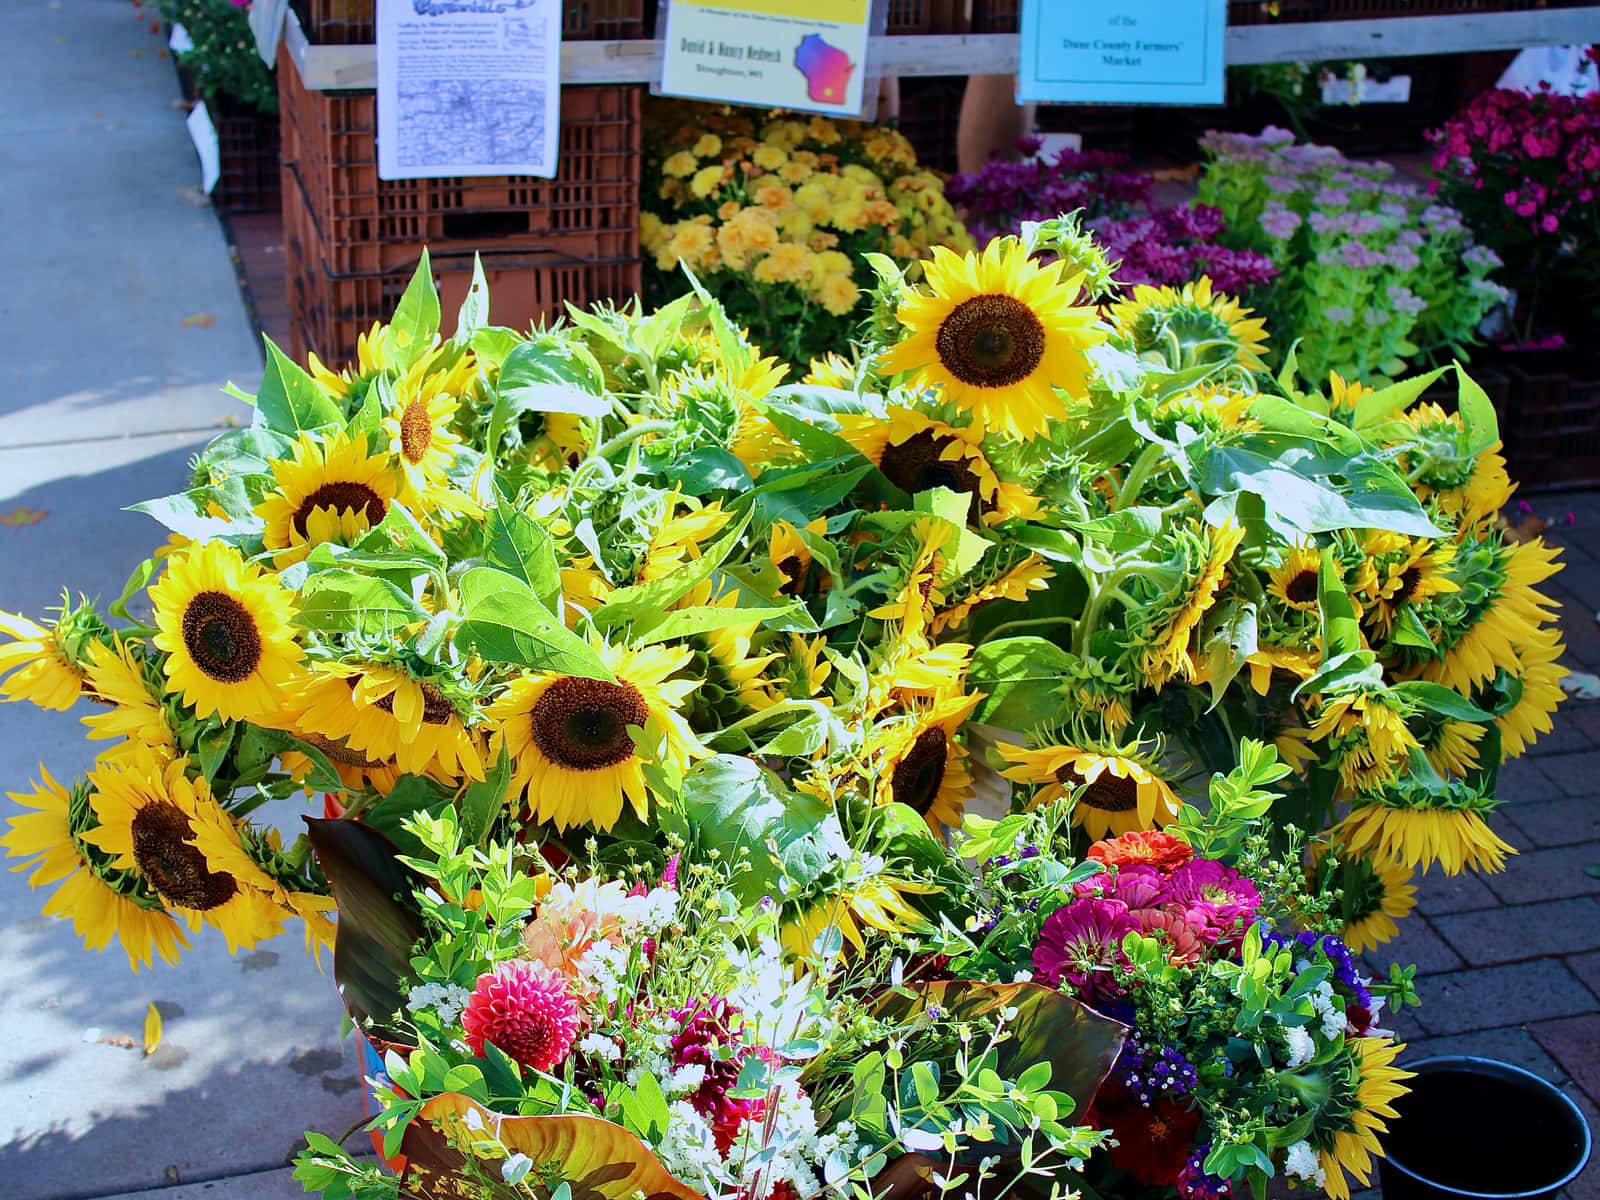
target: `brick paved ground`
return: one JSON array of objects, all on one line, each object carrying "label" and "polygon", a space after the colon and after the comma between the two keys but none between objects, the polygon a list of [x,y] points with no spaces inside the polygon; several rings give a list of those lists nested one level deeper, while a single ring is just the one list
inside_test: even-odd
[{"label": "brick paved ground", "polygon": [[[1401,926],[1400,937],[1368,958],[1374,966],[1392,961],[1416,962],[1422,1005],[1391,1022],[1409,1043],[1406,1059],[1438,1054],[1475,1054],[1514,1063],[1564,1087],[1600,1135],[1600,879],[1588,869],[1600,870],[1600,702],[1569,700],[1555,716],[1555,729],[1526,757],[1508,764],[1501,774],[1495,829],[1520,852],[1500,875],[1450,878],[1434,872],[1419,879],[1418,908]],[[1561,605],[1571,670],[1600,675],[1600,494],[1529,498],[1541,515],[1561,523],[1570,509],[1575,523],[1548,529],[1546,538],[1565,547],[1566,569],[1545,588]],[[1600,1200],[1600,1165],[1593,1162],[1566,1194],[1572,1200]]]}]

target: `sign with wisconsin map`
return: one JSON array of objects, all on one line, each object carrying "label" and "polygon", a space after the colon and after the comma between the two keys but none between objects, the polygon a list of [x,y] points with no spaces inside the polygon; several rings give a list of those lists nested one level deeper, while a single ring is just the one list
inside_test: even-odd
[{"label": "sign with wisconsin map", "polygon": [[864,66],[867,52],[870,0],[673,0],[668,9],[661,93],[749,105],[856,115],[862,108]]}]

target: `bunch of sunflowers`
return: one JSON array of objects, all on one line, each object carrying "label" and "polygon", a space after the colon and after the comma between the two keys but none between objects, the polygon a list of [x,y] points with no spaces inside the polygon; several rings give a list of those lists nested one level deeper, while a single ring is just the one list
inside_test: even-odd
[{"label": "bunch of sunflowers", "polygon": [[881,252],[906,265],[923,258],[938,244],[964,250],[973,244],[944,194],[942,176],[918,167],[912,145],[889,127],[779,114],[760,122],[729,108],[681,101],[658,101],[647,112],[641,243],[646,256],[646,298],[658,302],[687,292],[686,266],[758,345],[796,365],[848,343],[865,308],[870,277],[863,255]]},{"label": "bunch of sunflowers", "polygon": [[[0,692],[60,710],[89,699],[88,736],[112,742],[86,778],[64,787],[46,774],[1,842],[97,950],[118,938],[135,966],[176,955],[207,924],[244,949],[302,918],[311,947],[330,943],[337,895],[425,897],[376,937],[357,937],[374,906],[346,910],[335,974],[372,984],[372,946],[412,945],[358,1015],[372,1037],[415,1050],[381,1119],[394,1146],[426,1116],[426,1095],[466,1089],[514,1114],[589,1102],[663,1154],[701,1112],[717,1151],[702,1194],[770,1200],[805,1179],[878,1178],[889,1144],[863,1131],[848,1164],[812,1161],[780,1187],[750,1107],[731,1144],[692,1100],[640,1117],[641,1072],[595,1066],[649,1047],[587,1036],[637,1011],[659,1038],[690,1037],[638,997],[694,1000],[648,977],[668,936],[711,939],[718,921],[741,931],[721,981],[802,969],[822,995],[840,970],[875,995],[919,983],[1043,989],[1128,1026],[1142,1056],[1204,1051],[1181,1084],[1101,1094],[1096,1111],[1151,1125],[1150,1104],[1184,1108],[1188,1158],[1145,1185],[1212,1197],[1285,1170],[1339,1195],[1366,1170],[1399,1076],[1370,1000],[1409,997],[1408,976],[1364,980],[1349,955],[1393,937],[1416,869],[1498,871],[1510,850],[1489,828],[1497,767],[1551,725],[1563,650],[1540,584],[1558,568],[1548,546],[1513,538],[1498,516],[1511,494],[1489,400],[1463,372],[1455,413],[1417,402],[1441,371],[1371,391],[1336,377],[1314,392],[1262,371],[1267,331],[1206,281],[1108,304],[1110,269],[1092,241],[1066,219],[966,256],[937,246],[914,284],[880,255],[853,353],[818,360],[792,385],[703,285],[654,311],[599,309],[533,332],[491,326],[481,279],[445,341],[426,260],[389,325],[374,328],[344,371],[272,355],[250,428],[224,432],[197,458],[186,490],[142,506],[171,532],[104,615],[83,602],[45,624],[5,615]],[[927,1009],[889,1006],[821,1042],[772,1043],[702,1096],[740,1024],[723,1009],[673,1064],[704,1105],[760,1100],[751,1082],[819,1053],[828,1070],[871,1049],[909,1063]],[[937,1187],[957,1191],[995,1126],[924,1072],[900,1081],[899,1067],[831,1092],[796,1074],[820,1120],[862,1112],[936,1104]],[[654,890],[681,865],[711,881],[692,914],[635,925],[624,956],[586,887]],[[433,1110],[455,1149],[506,1159],[505,1187],[523,1187],[511,1144],[449,1105]],[[262,802],[322,794],[317,848],[251,821]],[[1257,1045],[1169,1022],[1228,997],[1261,1031]],[[607,950],[523,952],[558,885],[565,929]],[[1270,1111],[1237,1071],[1337,1075],[1339,1088],[1277,1088]],[[1089,1094],[1062,1081],[1046,1104],[1062,1118]],[[944,1079],[977,1078],[957,1036]],[[307,1178],[346,1178],[324,1146]],[[529,1059],[510,1073],[484,1043]],[[1100,1190],[1134,1187],[1115,1165]]]}]

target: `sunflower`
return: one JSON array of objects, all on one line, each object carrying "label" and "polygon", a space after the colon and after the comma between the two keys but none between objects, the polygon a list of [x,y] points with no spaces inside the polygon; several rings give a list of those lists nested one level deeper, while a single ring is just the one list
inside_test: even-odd
[{"label": "sunflower", "polygon": [[1313,740],[1325,743],[1331,759],[1336,761],[1343,786],[1349,794],[1374,791],[1395,779],[1407,764],[1411,751],[1421,747],[1406,723],[1407,712],[1384,691],[1374,690],[1354,693],[1322,701],[1309,735]]},{"label": "sunflower", "polygon": [[1113,306],[1109,315],[1113,327],[1131,342],[1141,357],[1162,360],[1175,371],[1203,364],[1220,364],[1247,372],[1263,372],[1266,337],[1264,320],[1249,317],[1252,310],[1244,308],[1233,298],[1214,290],[1208,276],[1179,288],[1136,285],[1132,297]]},{"label": "sunflower", "polygon": [[878,804],[900,803],[921,814],[936,836],[945,828],[960,828],[966,801],[971,794],[972,777],[967,767],[968,750],[955,739],[958,732],[983,698],[981,694],[947,696],[897,722],[878,738],[878,748],[885,752],[877,774],[875,799]]},{"label": "sunflower", "polygon": [[1067,411],[1055,389],[1063,389],[1075,398],[1085,396],[1088,361],[1085,351],[1103,340],[1093,307],[1072,305],[1081,287],[1081,274],[1064,280],[1058,266],[1035,263],[1017,240],[995,239],[981,254],[959,255],[945,247],[933,247],[933,260],[923,263],[928,292],[912,291],[901,300],[897,315],[910,335],[887,352],[882,365],[886,372],[916,372],[919,384],[939,387],[945,401],[970,414],[981,428],[1022,439],[1045,433],[1050,420],[1066,417]]},{"label": "sunflower", "polygon": [[1010,765],[999,773],[1014,782],[1045,785],[1035,793],[1029,808],[1046,806],[1078,790],[1073,807],[1073,823],[1082,827],[1092,841],[1133,831],[1164,827],[1176,818],[1179,802],[1170,785],[1156,774],[1152,764],[1126,750],[1107,751],[1056,744],[1032,748],[1001,742],[996,749]]},{"label": "sunflower", "polygon": [[[342,741],[296,729],[286,731],[322,752],[338,775],[344,790],[351,792],[371,791],[386,797],[400,780],[402,774],[394,763],[377,761],[351,749]],[[307,795],[314,796],[318,790],[307,783],[317,766],[311,757],[299,751],[283,750],[278,755],[280,766],[296,783],[305,786]]]},{"label": "sunflower", "polygon": [[1360,954],[1386,943],[1398,935],[1398,923],[1416,907],[1415,887],[1412,883],[1412,870],[1385,858],[1369,858],[1350,856],[1344,860],[1344,924],[1340,938],[1354,954]]},{"label": "sunflower", "polygon": [[920,636],[895,639],[882,657],[881,664],[870,674],[865,705],[869,712],[877,713],[893,704],[908,704],[939,700],[964,690],[964,680],[974,648],[967,643],[949,642],[930,645]]},{"label": "sunflower", "polygon": [[881,620],[901,621],[903,636],[908,639],[921,638],[944,599],[937,586],[946,565],[944,550],[955,533],[946,522],[923,518],[912,526],[917,548],[899,592],[884,604],[870,611],[868,615]]},{"label": "sunflower", "polygon": [[666,517],[652,535],[638,573],[639,583],[647,582],[664,577],[702,555],[701,543],[717,535],[732,518],[732,514],[722,509],[720,500],[675,516],[670,507]]},{"label": "sunflower", "polygon": [[[809,544],[796,527],[785,520],[780,519],[773,522],[769,537],[768,560],[784,579],[778,590],[780,594],[796,598],[807,593],[809,583],[811,591],[820,592],[828,590],[832,583],[831,576],[824,567],[812,572],[814,558]],[[827,535],[827,519],[819,516],[804,527],[805,532],[818,539],[825,539]]]},{"label": "sunflower", "polygon": [[1280,600],[1293,609],[1310,613],[1318,612],[1321,558],[1321,552],[1313,543],[1291,547],[1282,564],[1269,570],[1268,594]]},{"label": "sunflower", "polygon": [[[702,636],[712,668],[707,684],[716,683],[734,695],[743,706],[759,711],[772,707],[780,699],[766,670],[781,655],[777,650],[757,655],[751,653],[752,640],[762,627],[760,620],[729,624],[706,632]],[[708,579],[695,587],[679,603],[684,606],[697,605],[734,610],[738,604],[738,591],[730,590],[719,596],[712,597],[712,584]]]},{"label": "sunflower", "polygon": [[794,958],[807,959],[815,957],[818,940],[831,928],[838,929],[844,941],[859,952],[866,946],[862,926],[892,935],[918,932],[928,928],[928,921],[905,900],[906,895],[932,894],[938,890],[935,886],[882,875],[874,875],[847,884],[809,901],[803,901],[784,919],[780,931],[780,940],[786,952]]},{"label": "sunflower", "polygon": [[194,930],[202,920],[222,932],[232,954],[282,932],[282,914],[269,896],[273,883],[254,863],[246,870],[209,861],[195,841],[203,825],[226,831],[233,830],[233,818],[216,803],[204,778],[189,780],[184,757],[163,765],[146,751],[120,763],[101,763],[88,777],[95,790],[91,802],[99,826],[82,834],[84,840],[112,857],[115,868],[133,873]]},{"label": "sunflower", "polygon": [[388,369],[392,361],[389,344],[394,335],[388,326],[375,321],[369,331],[358,334],[357,349],[357,365],[354,371],[348,369],[336,374],[327,367],[313,354],[308,356],[310,374],[333,399],[345,397],[353,383],[376,375]]},{"label": "sunflower", "polygon": [[465,352],[446,371],[433,370],[431,356],[418,361],[395,386],[392,399],[382,422],[390,454],[400,470],[404,488],[398,499],[422,512],[442,505],[457,508],[466,497],[450,488],[447,473],[458,453],[462,441],[451,427],[461,396],[475,375],[476,365],[470,352]]},{"label": "sunflower", "polygon": [[1411,541],[1405,552],[1394,561],[1387,563],[1375,589],[1376,602],[1367,615],[1383,636],[1389,635],[1399,611],[1404,607],[1422,604],[1434,596],[1459,591],[1459,586],[1448,574],[1454,562],[1454,547],[1448,543],[1437,544],[1424,539]]},{"label": "sunflower", "polygon": [[1348,1122],[1342,1128],[1318,1131],[1313,1140],[1325,1178],[1323,1186],[1330,1200],[1349,1200],[1350,1192],[1346,1172],[1360,1180],[1364,1187],[1370,1180],[1372,1155],[1383,1156],[1378,1136],[1387,1130],[1384,1118],[1393,1119],[1397,1116],[1391,1102],[1409,1091],[1399,1081],[1413,1077],[1413,1073],[1393,1067],[1394,1058],[1406,1047],[1387,1038],[1355,1037],[1344,1042],[1350,1054],[1341,1083],[1345,1095],[1341,1097]]},{"label": "sunflower", "polygon": [[106,755],[115,756],[132,746],[147,746],[166,760],[177,755],[175,736],[160,700],[161,693],[159,669],[154,671],[154,680],[142,656],[135,656],[132,643],[115,637],[111,646],[97,642],[89,643],[86,680],[95,697],[110,706],[109,710],[84,716],[81,722],[89,728],[88,739],[95,740],[122,738],[127,745],[109,750]]},{"label": "sunflower", "polygon": [[1540,644],[1542,627],[1555,621],[1553,601],[1534,587],[1562,568],[1555,560],[1560,550],[1535,539],[1511,546],[1483,545],[1470,555],[1470,580],[1463,580],[1463,592],[1469,587],[1483,598],[1475,603],[1465,626],[1449,625],[1442,640],[1443,655],[1423,665],[1421,678],[1443,684],[1465,695],[1492,680],[1499,669],[1515,662],[1518,647]]},{"label": "sunflower", "polygon": [[96,952],[104,950],[114,936],[119,940],[135,973],[143,965],[153,965],[155,955],[171,965],[190,944],[176,921],[152,901],[141,902],[133,879],[95,860],[80,837],[91,818],[91,800],[86,786],[69,793],[41,766],[42,783],[33,793],[7,793],[12,800],[31,811],[8,819],[9,831],[0,840],[8,856],[22,860],[12,870],[32,869],[27,881],[32,888],[60,884],[44,906],[42,914],[71,920],[76,933]]},{"label": "sunflower", "polygon": [[1480,814],[1467,807],[1396,807],[1369,796],[1329,831],[1329,837],[1347,846],[1353,852],[1385,857],[1407,867],[1441,865],[1446,874],[1455,875],[1468,868],[1485,874],[1503,870],[1506,856],[1518,852],[1494,834]]},{"label": "sunflower", "polygon": [[952,607],[938,612],[933,619],[932,632],[936,635],[953,626],[959,625],[980,609],[998,600],[1027,601],[1030,592],[1048,588],[1050,579],[1054,577],[1054,571],[1037,553],[1031,553],[999,576],[971,592]]},{"label": "sunflower", "polygon": [[1332,418],[1346,424],[1352,424],[1355,418],[1357,405],[1363,396],[1371,394],[1373,390],[1358,380],[1347,381],[1336,371],[1331,371],[1328,390],[1329,414]]},{"label": "sunflower", "polygon": [[1190,678],[1194,669],[1188,646],[1193,632],[1213,604],[1226,576],[1227,567],[1244,536],[1244,528],[1230,521],[1219,527],[1208,527],[1205,536],[1205,556],[1188,590],[1178,593],[1181,603],[1152,630],[1145,647],[1142,668],[1150,684],[1158,690],[1174,677]]},{"label": "sunflower", "polygon": [[[620,819],[624,796],[642,820],[648,818],[647,794],[642,767],[647,755],[679,771],[705,752],[677,711],[698,681],[669,679],[693,657],[690,649],[653,646],[635,650],[602,646],[599,654],[617,682],[548,673],[518,678],[487,710],[514,761],[513,791],[525,791],[534,820],[553,822],[560,831],[583,823],[607,831]],[[632,729],[644,729],[646,737],[636,742]]]},{"label": "sunflower", "polygon": [[835,352],[829,352],[821,359],[811,359],[808,369],[802,379],[802,383],[848,390],[854,390],[856,369],[855,365]]},{"label": "sunflower", "polygon": [[1495,519],[1512,498],[1516,486],[1509,477],[1499,441],[1466,458],[1468,435],[1459,413],[1448,413],[1432,402],[1417,404],[1402,416],[1415,432],[1412,441],[1423,461],[1405,464],[1415,481],[1413,487],[1419,499],[1441,514],[1454,517],[1461,530],[1473,530]]},{"label": "sunflower", "polygon": [[466,728],[454,704],[436,681],[416,678],[400,665],[371,662],[316,662],[286,698],[282,714],[289,729],[337,761],[365,772],[395,764],[402,774],[436,774],[452,780],[484,778],[484,765],[476,737]]},{"label": "sunflower", "polygon": [[262,864],[281,854],[281,843],[276,829],[256,831],[227,822],[194,822],[193,846],[202,854],[209,869],[247,881],[271,900],[283,917],[300,919],[304,922],[307,952],[320,961],[322,949],[332,950],[336,926],[329,914],[337,911],[333,897],[288,889],[272,876]]},{"label": "sunflower", "polygon": [[291,596],[257,566],[245,562],[237,549],[223,542],[198,543],[170,557],[163,579],[149,590],[157,630],[153,644],[168,655],[164,664],[169,690],[178,691],[201,718],[216,713],[226,720],[250,720],[276,715],[284,686],[293,678],[303,655],[291,627],[294,611]]},{"label": "sunflower", "polygon": [[1547,630],[1529,646],[1517,648],[1514,671],[1508,663],[1507,668],[1520,684],[1520,694],[1515,704],[1495,720],[1501,735],[1502,755],[1507,758],[1520,756],[1535,740],[1540,733],[1549,733],[1553,727],[1551,716],[1564,698],[1561,682],[1570,672],[1558,662],[1565,649],[1556,630]]},{"label": "sunflower", "polygon": [[271,467],[276,486],[253,510],[265,523],[263,538],[265,548],[274,552],[274,564],[280,570],[305,558],[313,547],[328,542],[349,546],[385,519],[390,503],[397,499],[397,481],[393,461],[385,454],[369,454],[366,434],[340,432],[325,443],[310,433],[302,433],[289,459],[273,460]]},{"label": "sunflower", "polygon": [[1246,660],[1252,689],[1260,696],[1265,697],[1270,689],[1273,673],[1279,670],[1287,672],[1298,680],[1309,679],[1318,669],[1321,657],[1320,639],[1316,639],[1313,644],[1301,646],[1261,642]]},{"label": "sunflower", "polygon": [[1038,500],[1019,485],[1002,482],[982,450],[982,431],[972,427],[959,428],[928,417],[912,409],[891,404],[884,420],[868,414],[845,414],[840,417],[841,435],[884,473],[891,483],[910,495],[940,487],[969,497],[968,524],[991,525],[1013,518],[1031,516],[1038,508]]},{"label": "sunflower", "polygon": [[1479,767],[1477,744],[1483,738],[1486,727],[1475,723],[1446,718],[1430,730],[1424,732],[1419,738],[1422,748],[1434,770],[1443,775],[1465,776]]},{"label": "sunflower", "polygon": [[84,683],[84,673],[62,645],[59,629],[52,631],[20,615],[0,611],[0,631],[13,639],[0,647],[0,692],[8,700],[28,700],[45,709],[65,712],[79,699]]}]

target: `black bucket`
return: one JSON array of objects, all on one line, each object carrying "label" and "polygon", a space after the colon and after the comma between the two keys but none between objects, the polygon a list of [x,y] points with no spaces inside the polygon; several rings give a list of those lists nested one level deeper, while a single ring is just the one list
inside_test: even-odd
[{"label": "black bucket", "polygon": [[1398,1115],[1381,1141],[1387,1156],[1378,1161],[1383,1200],[1530,1200],[1553,1195],[1576,1178],[1591,1155],[1591,1134],[1582,1112],[1559,1089],[1526,1070],[1493,1060],[1466,1056],[1441,1056],[1400,1065],[1416,1074],[1408,1094],[1393,1102]]}]

